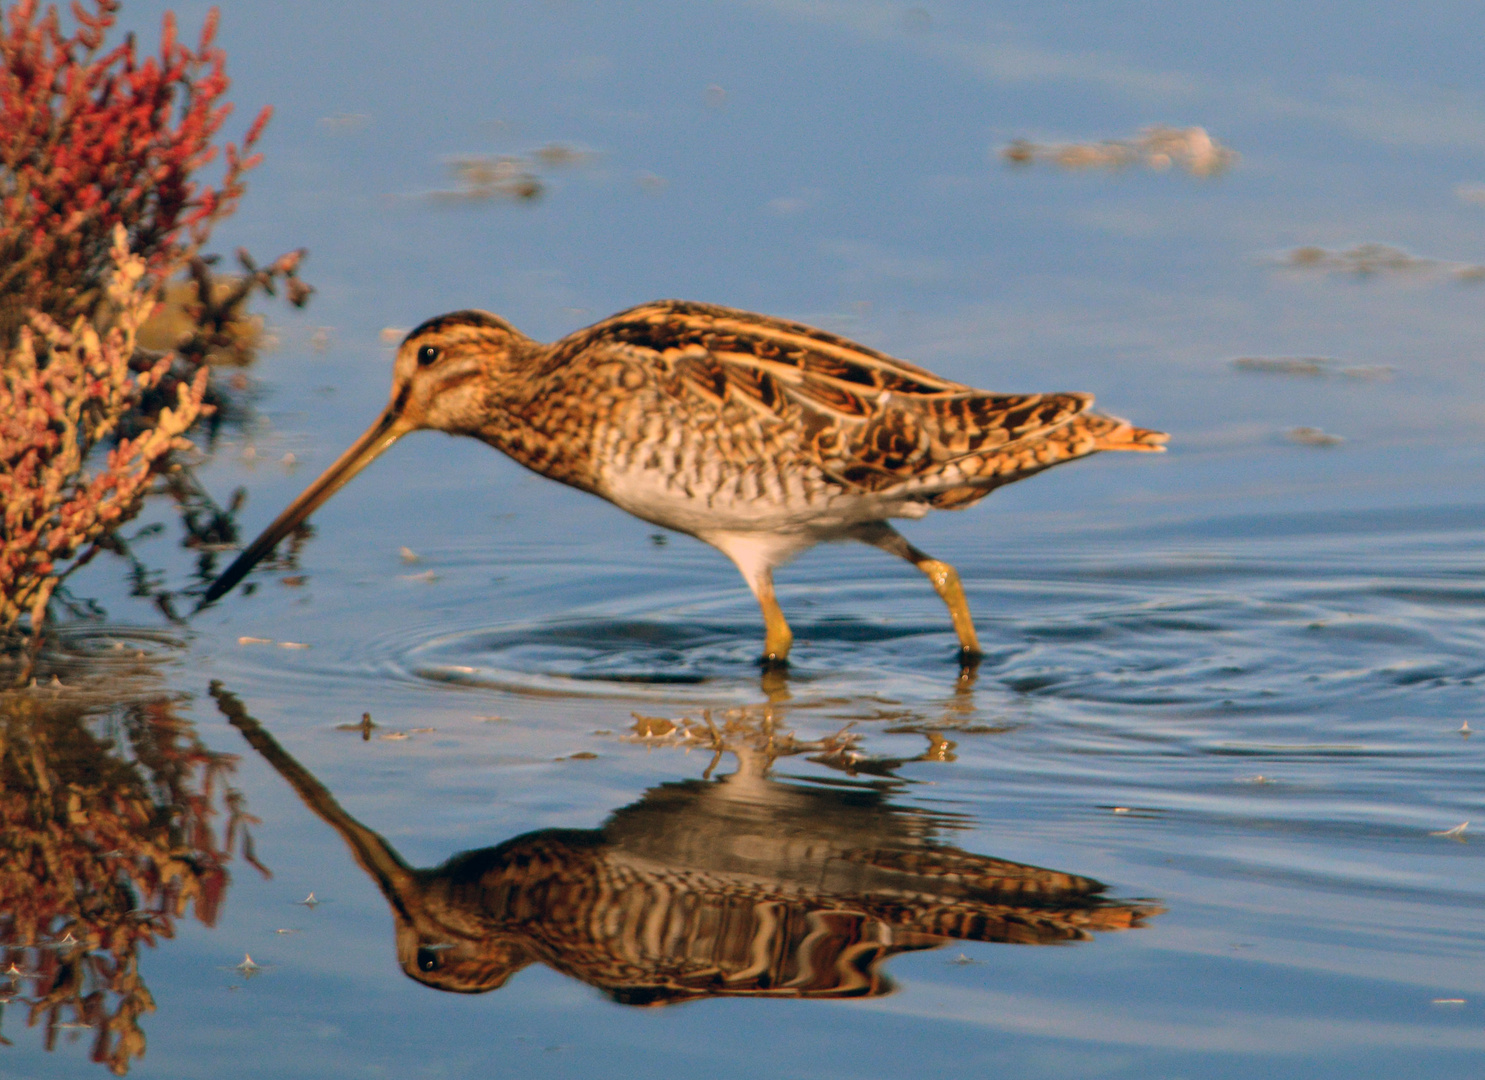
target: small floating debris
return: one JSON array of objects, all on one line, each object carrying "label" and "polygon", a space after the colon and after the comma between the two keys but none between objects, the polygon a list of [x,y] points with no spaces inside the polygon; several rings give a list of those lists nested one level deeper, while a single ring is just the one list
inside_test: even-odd
[{"label": "small floating debris", "polygon": [[1334,251],[1316,246],[1304,246],[1292,249],[1278,260],[1279,265],[1288,269],[1365,278],[1385,274],[1432,274],[1450,277],[1461,282],[1485,281],[1485,266],[1417,256],[1394,246],[1377,243],[1363,243],[1348,249]]},{"label": "small floating debris", "polygon": [[1251,776],[1242,777],[1237,781],[1240,783],[1262,785],[1271,785],[1277,783],[1275,779],[1260,774],[1256,774]]},{"label": "small floating debris", "polygon": [[1434,998],[1431,1003],[1435,1005],[1460,1006],[1467,1004],[1466,999],[1462,998]]},{"label": "small floating debris", "polygon": [[384,327],[379,333],[379,338],[383,343],[390,344],[399,344],[409,331],[405,328],[397,327]]},{"label": "small floating debris", "polygon": [[1468,721],[1464,721],[1458,730],[1458,734],[1464,737],[1468,737],[1473,733]]},{"label": "small floating debris", "polygon": [[946,962],[953,966],[973,966],[982,965],[984,961],[974,959],[961,952],[958,956]]},{"label": "small floating debris", "polygon": [[580,751],[555,759],[556,761],[573,760],[596,760],[599,755],[593,752],[585,751]]},{"label": "small floating debris", "polygon": [[229,966],[223,966],[220,970],[237,972],[245,981],[250,980],[259,974],[270,969],[273,965],[258,964],[249,954],[245,952],[243,961],[237,965]]},{"label": "small floating debris", "polygon": [[278,928],[274,932],[279,935],[293,935],[303,932],[303,928]]},{"label": "small floating debris", "polygon": [[296,902],[296,906],[304,906],[312,910],[319,905],[328,902],[323,900],[317,899],[315,894],[312,890],[303,900]]},{"label": "small floating debris", "polygon": [[364,712],[360,722],[336,725],[336,730],[347,731],[360,731],[363,741],[369,741],[371,731],[379,727],[372,719],[369,712]]},{"label": "small floating debris", "polygon": [[250,636],[239,636],[238,645],[275,645],[281,648],[302,650],[309,649],[310,645],[304,643],[285,641],[276,641],[272,639]]},{"label": "small floating debris", "polygon": [[1095,808],[1122,817],[1128,816],[1143,819],[1153,819],[1159,817],[1163,811],[1156,808],[1119,805],[1100,805]]},{"label": "small floating debris", "polygon": [[1286,432],[1286,436],[1290,441],[1301,445],[1315,447],[1331,447],[1338,446],[1345,442],[1344,437],[1325,432],[1319,428],[1307,426],[1291,428]]},{"label": "small floating debris", "polygon": [[664,192],[668,186],[669,181],[657,174],[649,172],[642,172],[636,178],[636,182],[643,193],[650,195],[658,195]]},{"label": "small floating debris", "polygon": [[419,562],[421,558],[418,553],[406,546],[402,546],[399,550],[399,556],[404,563],[409,564],[415,564]]},{"label": "small floating debris", "polygon": [[1449,829],[1430,832],[1429,835],[1457,840],[1461,842],[1465,840],[1465,836],[1469,821],[1465,821]]},{"label": "small floating debris", "polygon": [[427,583],[432,583],[438,581],[438,576],[432,569],[418,573],[412,574],[399,575],[399,580]]},{"label": "small floating debris", "polygon": [[643,715],[632,711],[635,723],[632,729],[635,735],[643,737],[661,737],[669,735],[676,731],[676,724],[669,719]]},{"label": "small floating debris", "polygon": [[1232,366],[1239,371],[1302,377],[1342,377],[1365,381],[1383,381],[1392,378],[1393,369],[1386,366],[1370,366],[1348,365],[1334,359],[1322,357],[1240,357],[1231,361]]},{"label": "small floating debris", "polygon": [[591,161],[596,155],[591,151],[560,143],[552,143],[539,148],[531,153],[538,163],[549,168],[558,168],[578,166]]},{"label": "small floating debris", "polygon": [[437,732],[435,727],[418,727],[416,728],[410,729],[409,734],[428,734]]},{"label": "small floating debris", "polygon": [[1144,128],[1133,138],[1092,143],[1040,144],[1018,138],[1000,152],[1009,164],[1021,166],[1044,162],[1070,170],[1102,169],[1111,171],[1141,165],[1156,171],[1165,171],[1175,164],[1194,176],[1205,178],[1219,174],[1237,162],[1238,154],[1217,142],[1203,127],[1176,128],[1157,125]]},{"label": "small floating debris", "polygon": [[361,113],[342,113],[319,118],[317,122],[319,126],[332,133],[339,134],[346,134],[364,129],[371,121],[371,116]]},{"label": "small floating debris", "polygon": [[455,189],[430,191],[425,197],[441,203],[482,202],[505,198],[527,201],[536,200],[544,192],[544,185],[532,171],[532,163],[526,158],[514,156],[470,156],[445,159],[445,164],[453,174],[457,185]]},{"label": "small floating debris", "polygon": [[406,740],[410,737],[407,732],[399,731],[393,731],[381,735],[379,738],[388,741],[399,741]]}]

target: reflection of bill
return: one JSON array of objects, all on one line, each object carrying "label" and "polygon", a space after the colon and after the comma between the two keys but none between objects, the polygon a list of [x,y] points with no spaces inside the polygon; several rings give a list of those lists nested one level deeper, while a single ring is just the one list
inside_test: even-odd
[{"label": "reflection of bill", "polygon": [[496,989],[534,960],[592,985],[622,1004],[663,1004],[717,995],[800,997],[875,996],[892,989],[880,965],[893,954],[961,941],[1051,944],[1088,939],[1090,931],[1129,929],[1162,909],[1147,903],[1116,903],[1102,897],[1103,886],[1087,878],[967,853],[934,838],[946,819],[889,805],[876,787],[822,787],[772,780],[742,752],[743,769],[718,780],[662,784],[594,830],[541,830],[483,850],[460,853],[435,869],[414,870],[378,835],[351,818],[316,779],[281,748],[231,695],[213,688],[223,713],[292,785],[312,810],[337,830],[392,905],[400,964],[409,976],[436,989],[473,994]]}]

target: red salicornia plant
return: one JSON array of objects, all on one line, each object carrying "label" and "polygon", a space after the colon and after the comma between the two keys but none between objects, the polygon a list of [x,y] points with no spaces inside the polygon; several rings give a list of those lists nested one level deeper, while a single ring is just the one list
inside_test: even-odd
[{"label": "red salicornia plant", "polygon": [[[74,32],[66,34],[56,8],[23,0],[0,12],[0,406],[0,632],[29,616],[33,640],[38,642],[50,599],[62,578],[110,542],[116,529],[135,515],[154,477],[170,464],[171,451],[188,447],[183,435],[204,412],[207,349],[220,329],[204,326],[173,361],[139,351],[136,337],[172,273],[194,263],[200,280],[207,280],[197,253],[217,221],[233,211],[244,190],[244,174],[260,160],[249,154],[270,114],[262,110],[239,146],[225,145],[225,167],[217,187],[194,178],[218,153],[214,140],[229,112],[223,52],[212,45],[218,13],[211,11],[195,50],[178,42],[173,15],[165,15],[159,56],[140,59],[132,34],[114,48],[104,47],[120,0],[73,2]],[[300,304],[309,290],[293,279],[297,254],[250,278],[246,287],[270,288],[274,276],[289,277],[291,299]]]},{"label": "red salicornia plant", "polygon": [[87,472],[89,456],[110,437],[143,395],[166,375],[171,364],[167,356],[139,373],[131,369],[136,332],[155,305],[151,294],[140,286],[146,271],[144,260],[127,250],[124,227],[116,226],[115,268],[103,294],[113,313],[108,330],[100,334],[91,321],[79,315],[69,330],[39,312],[32,316],[36,327],[21,327],[17,344],[7,352],[0,375],[0,499],[5,524],[0,536],[0,629],[11,627],[29,613],[33,635],[39,635],[53,590],[69,569],[91,556],[95,543],[137,513],[152,475],[170,451],[190,446],[182,436],[200,415],[208,371],[202,368],[191,383],[178,386],[176,407],[160,409],[151,428],[117,443],[96,472]]},{"label": "red salicornia plant", "polygon": [[225,146],[225,171],[219,186],[205,185],[192,177],[218,154],[213,141],[229,113],[223,51],[213,46],[218,13],[209,13],[197,49],[179,43],[173,15],[165,15],[159,57],[139,58],[133,35],[105,52],[104,38],[114,23],[120,0],[95,0],[71,5],[78,29],[66,36],[54,6],[41,11],[36,0],[23,0],[6,11],[0,33],[0,344],[11,345],[29,310],[41,311],[66,326],[78,315],[95,316],[102,301],[116,225],[127,229],[129,249],[143,259],[150,284],[157,285],[181,267],[206,240],[214,224],[234,209],[244,190],[243,176],[260,158],[244,155],[257,141],[271,110],[260,112],[239,147]]}]

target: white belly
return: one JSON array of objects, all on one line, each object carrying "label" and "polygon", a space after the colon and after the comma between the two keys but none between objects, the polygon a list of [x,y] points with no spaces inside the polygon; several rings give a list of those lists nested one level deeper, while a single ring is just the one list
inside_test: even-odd
[{"label": "white belly", "polygon": [[801,550],[821,541],[844,538],[859,524],[891,518],[921,518],[929,509],[924,503],[855,492],[805,477],[778,476],[777,470],[760,467],[725,472],[719,467],[667,471],[639,468],[606,470],[601,494],[620,507],[649,522],[706,539],[709,534],[765,534],[789,539],[785,545]]}]

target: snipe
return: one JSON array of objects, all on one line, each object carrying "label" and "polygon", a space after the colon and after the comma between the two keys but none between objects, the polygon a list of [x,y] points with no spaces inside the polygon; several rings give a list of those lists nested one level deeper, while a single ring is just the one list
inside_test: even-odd
[{"label": "snipe", "polygon": [[910,545],[887,521],[972,505],[997,487],[1100,450],[1159,451],[1167,436],[1092,411],[1088,393],[994,394],[958,384],[840,337],[802,324],[706,304],[665,300],[631,309],[549,345],[532,341],[494,314],[463,310],[429,320],[407,335],[396,355],[390,404],[375,423],[250,545],[206,592],[203,604],[219,599],[284,537],[378,455],[407,432],[427,428],[479,438],[536,472],[601,497],[649,522],[695,536],[721,550],[735,562],[762,607],[766,628],[765,663],[785,662],[793,636],[774,595],[772,569],[823,540],[859,540],[908,560],[926,575],[949,608],[964,660],[979,656],[979,644],[956,570]]}]

